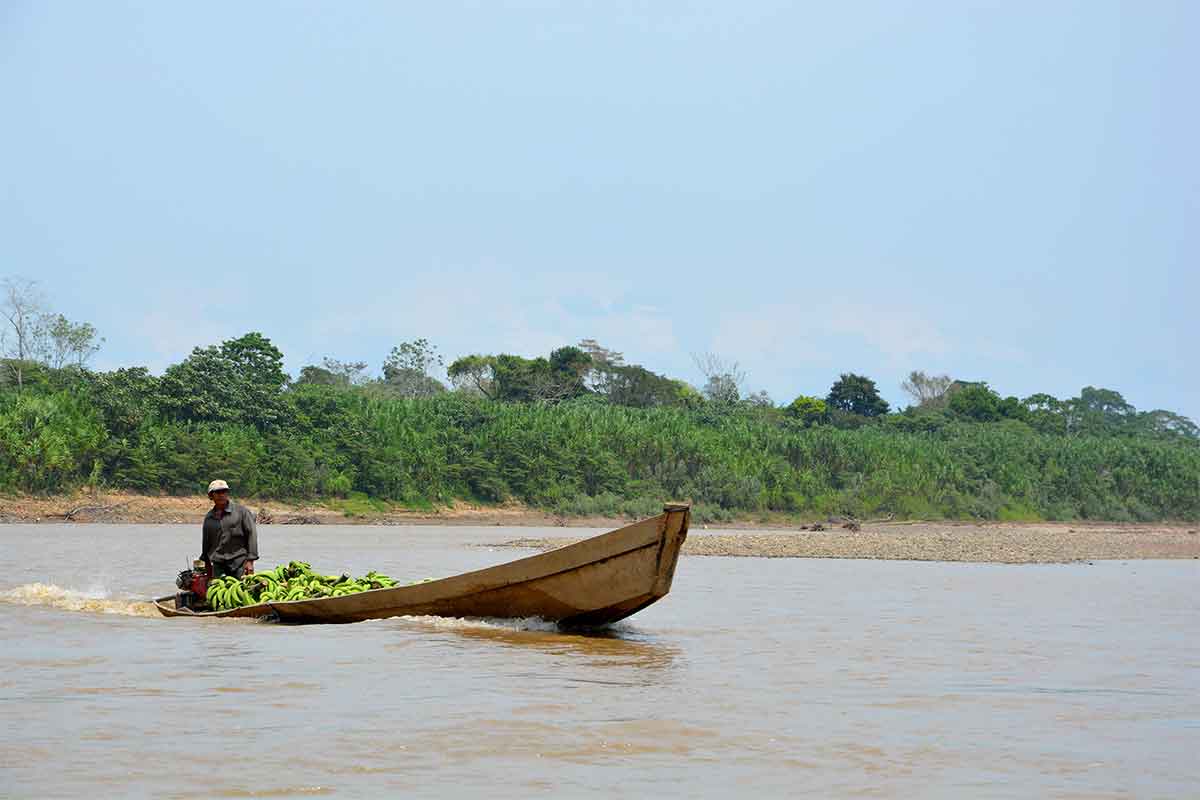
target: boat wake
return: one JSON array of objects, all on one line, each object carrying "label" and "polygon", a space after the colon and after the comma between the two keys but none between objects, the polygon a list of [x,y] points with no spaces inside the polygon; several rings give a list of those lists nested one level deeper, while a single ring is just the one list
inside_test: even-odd
[{"label": "boat wake", "polygon": [[491,629],[515,631],[531,631],[552,632],[557,631],[557,624],[539,617],[515,618],[465,618],[407,615],[391,618],[393,621],[397,620],[423,627],[454,630],[471,629]]},{"label": "boat wake", "polygon": [[103,590],[85,592],[42,583],[31,583],[0,592],[0,602],[31,606],[45,606],[65,610],[92,613],[153,617],[159,615],[154,605],[147,601],[128,598],[112,598]]},{"label": "boat wake", "polygon": [[[370,622],[400,622],[426,628],[447,630],[466,631],[526,632],[563,633],[555,622],[538,617],[512,618],[470,618],[406,615],[382,620],[374,620]],[[623,620],[593,632],[594,635],[611,636],[636,635],[637,629]]]}]

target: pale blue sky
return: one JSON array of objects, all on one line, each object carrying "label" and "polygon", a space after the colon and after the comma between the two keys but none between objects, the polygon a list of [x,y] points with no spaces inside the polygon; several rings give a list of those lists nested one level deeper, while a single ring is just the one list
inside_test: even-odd
[{"label": "pale blue sky", "polygon": [[1191,2],[863,3],[223,3],[13,2],[0,3],[0,274],[38,277],[61,313],[95,323],[108,340],[95,366],[167,365],[197,346],[260,329],[284,351],[290,372],[325,355],[379,365],[393,343],[426,336],[450,359],[473,351],[538,355],[589,336],[658,372],[700,382],[690,354],[708,351],[742,363],[750,390],[764,389],[780,404],[801,393],[823,395],[840,371],[865,372],[894,404],[905,402],[898,383],[911,368],[988,381],[1003,394],[1073,396],[1085,384],[1115,388],[1141,409],[1164,407],[1200,419],[1198,299],[1200,4]]}]

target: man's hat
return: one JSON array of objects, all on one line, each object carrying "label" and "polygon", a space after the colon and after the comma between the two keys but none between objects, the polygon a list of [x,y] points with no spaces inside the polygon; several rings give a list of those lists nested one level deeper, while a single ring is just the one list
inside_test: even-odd
[{"label": "man's hat", "polygon": [[212,481],[209,485],[207,491],[209,495],[216,491],[221,490],[229,490],[229,486],[227,482],[220,479]]}]

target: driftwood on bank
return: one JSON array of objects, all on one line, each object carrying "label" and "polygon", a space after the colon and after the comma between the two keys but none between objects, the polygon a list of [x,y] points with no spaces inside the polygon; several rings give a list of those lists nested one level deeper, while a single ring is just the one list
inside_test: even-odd
[{"label": "driftwood on bank", "polygon": [[78,521],[79,514],[90,517],[106,517],[110,516],[119,509],[129,504],[130,500],[119,503],[110,505],[86,505],[78,506],[63,513],[55,513],[47,514],[48,517],[60,518],[70,521]]},{"label": "driftwood on bank", "polygon": [[317,525],[322,523],[318,517],[310,515],[296,515],[289,517],[281,518],[278,524],[287,525],[292,525],[296,524],[305,525]]},{"label": "driftwood on bank", "polygon": [[833,529],[826,526],[839,526],[844,529],[854,532],[859,532],[864,524],[881,524],[890,522],[895,518],[892,513],[885,517],[867,520],[859,520],[853,517],[831,516],[827,518],[826,523],[816,522],[809,525],[800,525],[798,530],[818,532]]}]

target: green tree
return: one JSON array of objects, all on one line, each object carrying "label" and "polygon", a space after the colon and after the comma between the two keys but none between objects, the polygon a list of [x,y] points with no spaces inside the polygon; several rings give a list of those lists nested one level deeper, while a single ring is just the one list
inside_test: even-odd
[{"label": "green tree", "polygon": [[494,357],[492,362],[495,387],[495,399],[511,402],[531,402],[539,398],[539,373],[543,374],[549,371],[549,363],[544,359],[528,359],[510,354],[501,354]]},{"label": "green tree", "polygon": [[693,410],[699,408],[704,404],[705,398],[695,387],[685,381],[677,379],[670,380],[674,384],[675,392],[675,405]]},{"label": "green tree", "polygon": [[93,355],[98,352],[104,339],[98,336],[96,329],[89,323],[72,323],[59,313],[49,317],[46,322],[46,332],[48,343],[49,366],[54,369],[60,369],[69,364],[82,368]]},{"label": "green tree", "polygon": [[554,350],[548,358],[529,359],[511,354],[487,355],[474,355],[461,358],[451,364],[448,373],[455,387],[461,391],[480,394],[488,398],[510,402],[555,402],[582,396],[589,393],[585,381],[592,368],[591,358],[579,348],[568,346]]},{"label": "green tree", "polygon": [[679,382],[675,381],[636,365],[609,367],[606,370],[608,377],[603,386],[602,395],[611,403],[624,406],[644,408],[684,405]]},{"label": "green tree", "polygon": [[998,409],[1001,416],[1006,419],[1011,419],[1028,422],[1031,414],[1016,396],[1009,396],[1004,398],[999,402]]},{"label": "green tree", "polygon": [[1044,393],[1037,393],[1021,400],[1021,403],[1027,411],[1026,420],[1034,429],[1040,432],[1050,434],[1064,434],[1067,429],[1064,411],[1064,403],[1051,395]]},{"label": "green tree", "polygon": [[431,369],[443,366],[443,361],[436,348],[423,337],[409,342],[404,342],[392,349],[383,365],[383,384],[404,397],[429,397],[446,391],[446,387],[429,373]]},{"label": "green tree", "polygon": [[1020,402],[1032,413],[1042,412],[1061,413],[1063,404],[1056,398],[1051,395],[1043,393],[1038,393],[1025,398]]},{"label": "green tree", "polygon": [[807,427],[826,421],[828,411],[826,402],[819,398],[801,395],[791,402],[785,409],[785,415]]},{"label": "green tree", "polygon": [[261,387],[268,392],[274,394],[282,390],[290,379],[283,369],[283,355],[262,333],[250,332],[240,337],[223,342],[219,349],[220,356],[251,384]]},{"label": "green tree", "polygon": [[1115,433],[1123,430],[1136,420],[1137,410],[1124,399],[1120,392],[1089,386],[1081,389],[1080,396],[1066,402],[1067,427],[1071,433]]},{"label": "green tree", "polygon": [[1097,414],[1110,421],[1117,422],[1123,421],[1131,417],[1136,413],[1136,409],[1124,399],[1119,392],[1107,389],[1099,389],[1089,386],[1082,389],[1077,403],[1078,407],[1088,413]]},{"label": "green tree", "polygon": [[262,430],[278,426],[284,421],[283,389],[289,379],[282,367],[282,354],[265,336],[255,331],[238,338],[225,341],[221,345],[194,349],[188,358],[166,370],[159,384],[160,408],[166,417],[179,421],[228,422],[252,425]]},{"label": "green tree", "polygon": [[489,399],[496,399],[495,357],[476,354],[462,357],[454,361],[448,369],[448,375],[455,390],[469,394],[478,394]]},{"label": "green tree", "polygon": [[295,383],[299,385],[323,385],[347,387],[353,385],[360,385],[366,382],[365,373],[367,366],[367,362],[344,362],[328,357],[324,357],[320,366],[314,365],[307,365],[303,367]]},{"label": "green tree", "polygon": [[543,392],[543,399],[568,399],[581,396],[590,392],[584,382],[592,369],[593,364],[590,356],[578,347],[566,346],[552,351],[548,360],[550,369],[549,382]]},{"label": "green tree", "polygon": [[869,418],[885,414],[889,411],[889,404],[879,396],[875,383],[867,377],[851,373],[845,373],[833,384],[829,393],[825,399],[828,407],[844,412]]},{"label": "green tree", "polygon": [[985,382],[957,382],[956,388],[950,395],[947,408],[952,414],[979,422],[991,422],[1001,419],[1001,400],[998,394],[989,388]]},{"label": "green tree", "polygon": [[348,385],[344,378],[323,367],[314,365],[305,365],[301,370],[295,382],[296,386],[307,385],[344,386]]},{"label": "green tree", "polygon": [[1142,428],[1155,434],[1194,440],[1200,439],[1200,427],[1189,418],[1166,410],[1160,409],[1148,412],[1144,412],[1138,415]]},{"label": "green tree", "polygon": [[158,414],[159,380],[144,367],[131,367],[103,373],[86,373],[83,383],[90,404],[113,438],[133,437],[142,426],[154,420]]}]

